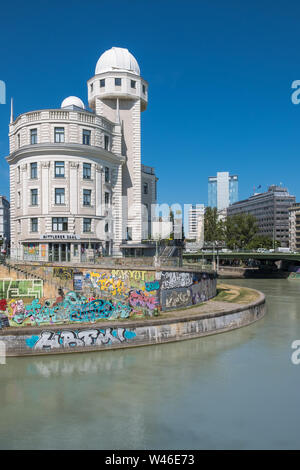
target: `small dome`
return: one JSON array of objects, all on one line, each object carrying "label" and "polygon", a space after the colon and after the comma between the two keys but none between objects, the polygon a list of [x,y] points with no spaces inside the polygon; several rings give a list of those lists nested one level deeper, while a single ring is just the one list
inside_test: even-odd
[{"label": "small dome", "polygon": [[70,96],[63,100],[63,101],[61,104],[61,108],[73,107],[74,106],[78,108],[85,109],[85,106],[82,100],[79,98],[75,96]]},{"label": "small dome", "polygon": [[140,75],[140,69],[138,64],[134,56],[127,49],[116,47],[112,47],[112,48],[104,52],[99,59],[96,65],[95,74],[98,74],[109,71],[129,71],[137,75]]}]

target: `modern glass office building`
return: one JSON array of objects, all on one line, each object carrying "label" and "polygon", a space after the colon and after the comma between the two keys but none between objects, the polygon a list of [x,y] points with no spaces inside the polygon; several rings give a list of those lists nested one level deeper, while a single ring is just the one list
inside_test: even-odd
[{"label": "modern glass office building", "polygon": [[208,206],[213,207],[217,207],[218,210],[222,210],[228,207],[232,204],[238,201],[238,175],[229,175],[229,172],[217,172],[217,176],[211,177],[208,178]]}]

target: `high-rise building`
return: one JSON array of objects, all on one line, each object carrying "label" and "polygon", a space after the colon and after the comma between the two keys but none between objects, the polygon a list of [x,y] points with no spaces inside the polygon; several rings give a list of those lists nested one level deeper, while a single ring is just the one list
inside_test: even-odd
[{"label": "high-rise building", "polygon": [[191,240],[195,240],[203,246],[204,240],[204,217],[205,209],[204,204],[198,204],[194,205],[191,205],[189,209],[188,216],[188,238]]},{"label": "high-rise building", "polygon": [[295,196],[290,195],[287,189],[280,186],[273,185],[269,187],[267,192],[255,194],[247,199],[235,203],[227,208],[227,215],[230,216],[242,213],[251,214],[256,217],[258,226],[258,235],[262,235],[277,241],[284,247],[289,245],[289,209],[295,202]]},{"label": "high-rise building", "polygon": [[139,65],[133,55],[126,49],[114,47],[102,54],[96,65],[95,75],[87,81],[89,110],[80,98],[72,96],[66,98],[58,109],[44,109],[24,113],[14,119],[12,113],[9,131],[10,153],[7,159],[10,167],[11,233],[11,256],[29,260],[35,259],[43,261],[82,261],[92,253],[120,256],[138,249],[143,254],[147,248],[142,242],[145,228],[151,226],[148,215],[143,214],[143,204],[150,214],[151,207],[156,201],[156,178],[154,168],[141,164],[141,112],[146,109],[148,100],[148,83],[141,77]]},{"label": "high-rise building", "polygon": [[229,175],[229,172],[217,172],[217,176],[211,177],[208,178],[208,206],[213,207],[217,207],[218,211],[225,209],[230,205],[238,201],[238,175]]}]

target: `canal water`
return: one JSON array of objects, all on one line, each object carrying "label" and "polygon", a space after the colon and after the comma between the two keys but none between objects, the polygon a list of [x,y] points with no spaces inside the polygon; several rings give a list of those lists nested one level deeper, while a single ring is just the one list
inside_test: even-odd
[{"label": "canal water", "polygon": [[296,449],[300,447],[300,367],[291,363],[291,343],[300,338],[300,282],[279,279],[269,280],[229,280],[230,283],[261,289],[267,295],[267,314],[263,319],[253,325],[227,333],[176,343],[124,350],[46,357],[8,358],[6,365],[0,365],[0,449],[261,449]]}]

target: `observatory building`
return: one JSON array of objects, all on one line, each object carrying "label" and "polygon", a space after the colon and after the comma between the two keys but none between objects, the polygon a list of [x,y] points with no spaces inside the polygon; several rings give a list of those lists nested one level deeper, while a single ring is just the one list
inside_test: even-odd
[{"label": "observatory building", "polygon": [[80,98],[73,96],[66,97],[58,109],[45,109],[27,112],[14,119],[12,108],[9,132],[10,154],[7,158],[10,168],[11,236],[11,257],[17,259],[59,262],[71,262],[88,261],[91,256],[100,255],[117,256],[146,254],[148,247],[141,241],[149,239],[151,228],[151,206],[156,203],[156,179],[154,168],[141,164],[141,112],[146,109],[148,100],[148,83],[141,77],[139,65],[133,55],[126,49],[114,47],[102,54],[97,63],[94,76],[88,80],[88,106]]}]

